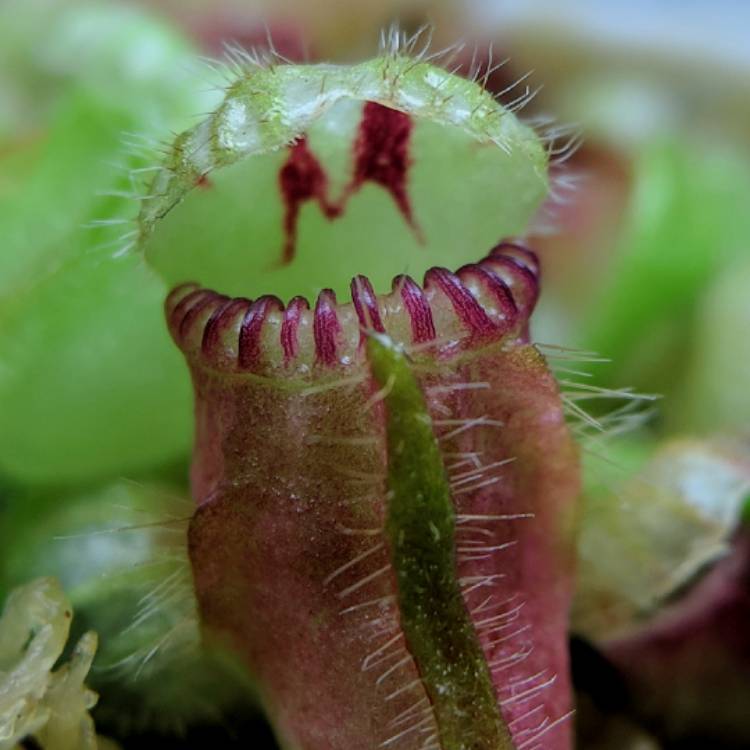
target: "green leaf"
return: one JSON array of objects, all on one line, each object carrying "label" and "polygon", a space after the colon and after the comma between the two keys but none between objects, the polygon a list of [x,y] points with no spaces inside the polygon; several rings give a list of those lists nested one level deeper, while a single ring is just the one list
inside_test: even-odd
[{"label": "green leaf", "polygon": [[[4,251],[0,254],[0,412],[4,416],[0,439],[0,470],[16,481],[53,484],[77,482],[148,468],[186,456],[191,440],[189,383],[164,329],[162,307],[166,287],[135,257],[113,258],[127,243],[128,219],[137,210],[129,196],[134,190],[127,168],[144,166],[124,143],[125,131],[152,133],[155,119],[160,128],[185,123],[186,110],[192,114],[204,98],[191,87],[178,87],[190,45],[142,13],[123,9],[108,17],[104,9],[86,4],[64,7],[52,3],[49,12],[60,21],[59,34],[42,58],[48,62],[66,54],[72,58],[46,106],[52,108],[51,128],[27,149],[14,149],[3,163],[12,171],[0,209]],[[43,66],[34,49],[17,41],[39,33],[38,7],[17,17],[18,37],[6,54],[19,56],[18,78]],[[77,43],[83,45],[80,59],[72,54]]]},{"label": "green leaf", "polygon": [[392,552],[392,563],[397,577],[400,618],[409,649],[415,660],[432,703],[440,733],[440,745],[447,750],[474,748],[513,749],[510,733],[500,714],[489,670],[473,624],[465,606],[457,576],[455,554],[455,511],[449,482],[423,393],[403,353],[389,338],[375,335],[368,340],[368,354],[376,380],[382,389],[386,415],[389,496],[386,529]]},{"label": "green leaf", "polygon": [[597,299],[593,300],[588,313],[588,330],[583,336],[584,345],[612,359],[612,365],[597,367],[596,377],[611,386],[621,384],[666,393],[674,388],[689,340],[691,319],[707,282],[732,258],[745,251],[750,233],[750,216],[746,209],[750,194],[750,166],[736,154],[708,145],[702,149],[694,142],[671,140],[652,143],[635,159],[634,192],[625,225],[626,231]]}]

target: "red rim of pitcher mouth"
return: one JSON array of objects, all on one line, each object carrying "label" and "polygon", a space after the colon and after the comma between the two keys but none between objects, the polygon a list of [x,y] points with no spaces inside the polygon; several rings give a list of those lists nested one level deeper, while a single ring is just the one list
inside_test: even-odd
[{"label": "red rim of pitcher mouth", "polygon": [[[269,361],[290,369],[299,357],[303,336],[308,336],[313,366],[329,368],[351,363],[352,356],[342,335],[346,320],[358,323],[360,345],[370,331],[392,335],[400,322],[400,329],[395,338],[405,345],[428,345],[460,330],[462,340],[472,345],[515,333],[523,337],[539,294],[540,269],[537,255],[519,240],[502,240],[479,262],[462,266],[455,273],[441,267],[430,268],[425,274],[422,287],[407,275],[395,276],[390,294],[377,295],[367,277],[360,274],[351,280],[351,303],[339,304],[332,289],[324,289],[319,293],[313,309],[304,297],[295,297],[285,306],[277,296],[265,295],[253,300],[242,297],[232,298],[194,283],[179,284],[167,297],[166,310],[171,335],[182,351],[209,366],[236,372],[257,372],[265,369]],[[434,313],[437,306],[450,313],[439,318]]]}]

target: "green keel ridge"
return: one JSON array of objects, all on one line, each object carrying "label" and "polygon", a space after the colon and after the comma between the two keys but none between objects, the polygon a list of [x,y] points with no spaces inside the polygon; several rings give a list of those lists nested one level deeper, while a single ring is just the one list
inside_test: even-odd
[{"label": "green keel ridge", "polygon": [[415,661],[434,709],[442,750],[514,750],[510,734],[501,716],[486,661],[462,597],[457,577],[455,553],[455,514],[448,479],[423,395],[404,354],[387,337],[375,335],[368,340],[368,353],[375,380],[381,386],[386,413],[389,501],[386,529],[398,585],[398,603],[407,646]]}]

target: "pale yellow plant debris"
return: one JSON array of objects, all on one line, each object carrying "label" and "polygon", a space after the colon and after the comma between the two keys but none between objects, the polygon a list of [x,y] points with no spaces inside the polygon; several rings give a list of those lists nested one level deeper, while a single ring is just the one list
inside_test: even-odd
[{"label": "pale yellow plant debris", "polygon": [[86,633],[78,642],[68,663],[52,671],[63,652],[68,638],[72,619],[72,609],[59,583],[54,578],[41,578],[12,591],[7,600],[0,622],[0,750],[13,750],[26,737],[32,736],[43,750],[98,750],[99,746],[90,710],[96,703],[98,696],[84,685],[84,681],[96,653],[97,637],[93,632]]}]

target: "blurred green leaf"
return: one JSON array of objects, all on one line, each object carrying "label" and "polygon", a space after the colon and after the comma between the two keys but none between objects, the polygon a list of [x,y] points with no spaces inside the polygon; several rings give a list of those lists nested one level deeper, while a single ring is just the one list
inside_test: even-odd
[{"label": "blurred green leaf", "polygon": [[[82,55],[91,69],[73,64],[62,72],[51,108],[51,127],[26,146],[12,147],[0,162],[9,175],[3,186],[6,196],[0,207],[3,247],[0,257],[0,409],[4,424],[0,436],[0,470],[17,482],[72,483],[150,468],[186,455],[191,441],[190,383],[164,328],[162,306],[166,288],[135,256],[113,257],[127,244],[128,218],[137,212],[128,168],[147,163],[123,142],[126,131],[149,134],[156,118],[160,132],[172,125],[181,127],[204,99],[194,85],[175,88],[175,70],[180,72],[190,46],[144,14],[128,9],[107,20],[102,6],[78,5],[67,7],[45,3],[65,17],[58,36],[44,54],[53,57],[65,48],[72,55],[76,44],[84,44]],[[19,36],[40,34],[38,28],[26,28],[32,13],[20,20]],[[37,50],[29,48],[24,62],[33,69]],[[103,38],[95,37],[101,23],[107,31]],[[14,44],[14,55],[22,54],[24,45]],[[88,33],[94,34],[95,43],[85,46]]]},{"label": "blurred green leaf", "polygon": [[680,140],[654,142],[637,155],[634,165],[634,191],[622,241],[597,298],[591,302],[585,345],[612,359],[612,365],[597,368],[596,375],[600,382],[670,392],[680,376],[697,306],[707,283],[731,259],[747,249],[747,238],[750,234],[750,167],[740,154]]}]

